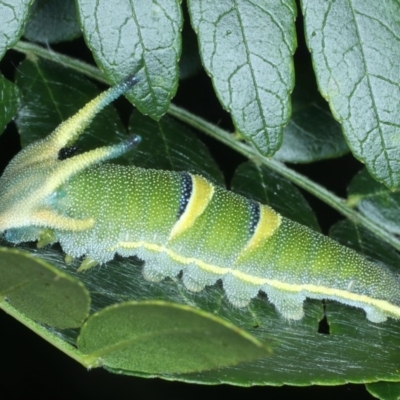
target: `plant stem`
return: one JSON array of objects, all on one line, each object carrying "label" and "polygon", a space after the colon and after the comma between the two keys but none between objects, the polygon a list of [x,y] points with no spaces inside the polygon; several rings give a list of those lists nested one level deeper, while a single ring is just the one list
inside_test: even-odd
[{"label": "plant stem", "polygon": [[87,76],[100,82],[107,84],[109,84],[104,75],[98,68],[86,63],[68,56],[63,55],[55,52],[49,48],[45,48],[39,45],[29,42],[19,41],[12,49],[16,51],[20,52],[24,54],[28,57],[39,57],[43,59],[49,60],[67,67],[86,75]]},{"label": "plant stem", "polygon": [[[398,251],[400,251],[400,240],[393,236],[388,232],[346,204],[344,199],[337,196],[323,187],[304,176],[289,168],[279,161],[262,156],[252,147],[239,141],[234,135],[225,131],[197,116],[175,105],[171,104],[168,111],[169,114],[195,128],[209,135],[248,158],[273,170],[286,178],[292,182],[318,198],[355,223],[361,225],[386,242],[390,244]],[[31,56],[36,56],[53,61],[80,72],[92,78],[104,83],[108,83],[103,74],[99,69],[88,64],[64,55],[59,54],[35,44],[20,41],[12,48],[15,50]]]}]

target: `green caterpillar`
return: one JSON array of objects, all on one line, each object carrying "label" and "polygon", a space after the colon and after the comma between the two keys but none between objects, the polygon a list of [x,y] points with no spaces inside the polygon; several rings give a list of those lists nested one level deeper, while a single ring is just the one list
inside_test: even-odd
[{"label": "green caterpillar", "polygon": [[227,297],[234,306],[243,307],[262,290],[280,313],[286,319],[301,319],[303,315],[303,303],[306,297],[317,299],[330,299],[364,309],[369,320],[375,322],[385,321],[389,317],[400,319],[400,277],[385,267],[370,262],[357,253],[314,231],[283,217],[269,207],[213,185],[203,177],[185,172],[172,172],[114,165],[100,162],[120,156],[139,143],[140,137],[134,136],[119,144],[100,148],[59,160],[60,151],[71,146],[100,110],[135,84],[138,80],[132,76],[100,95],[62,124],[49,136],[28,146],[11,161],[0,180],[0,232],[6,232],[6,239],[13,243],[36,240],[42,245],[58,241],[66,253],[73,257],[87,256],[79,269],[86,269],[98,263],[106,263],[117,253],[123,256],[136,255],[145,261],[143,273],[147,280],[158,281],[168,276],[175,276],[183,270],[183,282],[190,291],[199,291],[221,279]]}]

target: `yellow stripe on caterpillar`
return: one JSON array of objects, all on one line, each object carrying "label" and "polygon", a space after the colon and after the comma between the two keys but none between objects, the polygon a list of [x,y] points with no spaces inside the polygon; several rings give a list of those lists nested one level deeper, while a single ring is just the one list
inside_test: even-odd
[{"label": "yellow stripe on caterpillar", "polygon": [[[253,276],[239,270],[210,264],[192,257],[184,257],[169,249],[162,245],[140,241],[136,242],[121,242],[110,250],[115,252],[119,249],[135,249],[144,248],[153,252],[160,253],[164,253],[182,266],[181,270],[185,271],[185,266],[191,265],[195,265],[203,271],[213,274],[215,277],[213,284],[219,279],[222,279],[225,285],[224,277],[231,276],[238,279],[241,285],[249,285],[254,287],[253,294],[254,298],[260,290],[266,293],[284,317],[292,319],[301,319],[303,316],[303,302],[306,297],[317,299],[329,299],[333,300],[356,307],[363,308],[366,313],[369,320],[373,322],[382,322],[386,320],[388,316],[395,318],[400,319],[400,307],[393,304],[385,300],[376,299],[366,295],[351,292],[347,290],[327,287],[322,285],[308,284],[296,284],[284,282],[278,280]],[[237,302],[235,298],[229,298],[230,289],[224,288],[229,300],[236,306],[245,306],[250,302],[251,297],[244,301]],[[292,310],[286,310],[287,301],[294,301],[295,304],[291,304]],[[352,287],[354,282],[350,281],[348,287]],[[146,278],[150,280],[148,276]]]},{"label": "yellow stripe on caterpillar", "polygon": [[184,212],[173,227],[168,240],[172,240],[193,226],[197,218],[204,212],[212,198],[215,190],[212,184],[204,178],[198,175],[189,174],[192,180],[193,190],[189,202]]},{"label": "yellow stripe on caterpillar", "polygon": [[271,207],[264,205],[260,204],[260,217],[255,231],[246,246],[239,255],[238,260],[236,261],[240,262],[241,257],[246,255],[254,251],[274,234],[281,224],[282,218],[279,214],[274,211]]}]

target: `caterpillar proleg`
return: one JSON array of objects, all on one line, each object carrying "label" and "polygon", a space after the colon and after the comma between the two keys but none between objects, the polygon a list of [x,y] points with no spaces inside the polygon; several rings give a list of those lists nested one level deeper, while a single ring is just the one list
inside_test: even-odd
[{"label": "caterpillar proleg", "polygon": [[183,273],[182,280],[189,291],[199,291],[221,279],[227,297],[234,306],[244,307],[262,290],[280,314],[287,319],[302,319],[304,298],[329,299],[363,309],[368,319],[376,323],[385,321],[389,317],[400,319],[400,276],[383,266],[376,264],[325,236],[280,215],[269,207],[214,185],[201,176],[185,172],[174,172],[102,163],[128,151],[139,143],[140,138],[135,135],[116,145],[98,148],[78,155],[67,151],[65,157],[59,157],[60,152],[72,144],[101,109],[135,84],[138,80],[132,76],[94,99],[47,137],[26,147],[10,162],[0,180],[0,230],[11,243],[38,240],[40,245],[58,241],[69,256],[76,257],[87,256],[80,268],[86,269],[97,263],[106,263],[117,254],[124,256],[135,255],[144,260],[143,275],[148,280],[157,281]]}]

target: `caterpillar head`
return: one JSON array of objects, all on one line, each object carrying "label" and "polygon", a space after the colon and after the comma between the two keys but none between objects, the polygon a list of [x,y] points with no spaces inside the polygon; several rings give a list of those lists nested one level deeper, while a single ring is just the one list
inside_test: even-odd
[{"label": "caterpillar head", "polygon": [[56,213],[50,206],[51,197],[57,188],[79,172],[95,164],[108,159],[116,158],[138,144],[140,140],[140,136],[132,136],[117,145],[103,147],[63,160],[59,160],[58,156],[61,149],[71,145],[90,123],[96,114],[113,100],[137,83],[137,77],[131,76],[124,81],[101,94],[85,106],[76,114],[57,127],[55,131],[47,137],[31,144],[14,157],[5,170],[3,175],[0,179],[0,232],[17,229],[20,237],[25,231],[25,236],[33,236],[28,232],[35,227],[44,227],[52,229],[65,229],[66,225],[71,230],[84,230],[90,228],[93,224],[92,219],[79,220],[67,218]]}]

